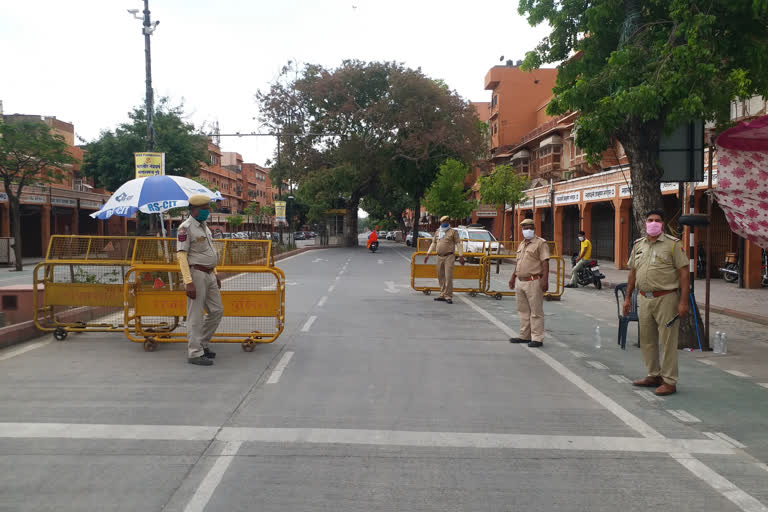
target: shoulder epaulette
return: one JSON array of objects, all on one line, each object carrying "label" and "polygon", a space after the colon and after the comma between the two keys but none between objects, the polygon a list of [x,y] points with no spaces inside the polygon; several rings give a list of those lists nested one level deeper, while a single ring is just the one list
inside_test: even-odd
[{"label": "shoulder epaulette", "polygon": [[668,238],[674,241],[680,241],[680,239],[666,233],[663,234]]},{"label": "shoulder epaulette", "polygon": [[633,245],[643,240],[644,238],[645,237],[641,237],[637,239],[633,242]]}]

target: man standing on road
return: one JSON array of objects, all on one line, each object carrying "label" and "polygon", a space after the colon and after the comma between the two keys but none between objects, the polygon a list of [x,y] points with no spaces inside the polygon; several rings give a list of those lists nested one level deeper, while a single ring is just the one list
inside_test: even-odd
[{"label": "man standing on road", "polygon": [[535,225],[533,219],[526,219],[521,222],[522,232],[524,239],[518,247],[516,258],[516,266],[509,282],[509,287],[515,291],[518,312],[521,326],[519,338],[510,338],[510,343],[527,343],[530,348],[542,347],[545,333],[544,326],[543,295],[548,289],[550,250],[545,240],[535,235]]},{"label": "man standing on road", "polygon": [[210,212],[210,200],[208,196],[200,194],[189,197],[189,216],[180,226],[177,233],[177,258],[185,285],[187,298],[188,363],[205,366],[212,365],[216,354],[207,347],[220,322],[223,314],[223,308],[220,292],[221,282],[215,270],[218,260],[211,232],[205,222]]},{"label": "man standing on road", "polygon": [[630,309],[633,290],[637,287],[639,294],[638,303],[640,346],[648,374],[645,378],[634,381],[633,385],[643,387],[656,387],[655,394],[661,396],[675,394],[678,377],[678,342],[679,326],[675,320],[684,318],[688,315],[689,260],[679,239],[663,233],[663,211],[654,209],[646,217],[646,236],[635,241],[629,260],[630,271],[623,311],[625,317]]},{"label": "man standing on road", "polygon": [[591,259],[592,244],[586,237],[584,231],[578,231],[578,238],[580,242],[580,252],[572,271],[571,281],[565,286],[568,288],[578,288],[577,280],[578,274],[581,269]]},{"label": "man standing on road", "polygon": [[460,264],[464,266],[463,250],[459,232],[450,227],[449,216],[444,216],[440,219],[441,225],[434,235],[432,243],[427,252],[424,262],[426,264],[430,254],[436,251],[437,257],[437,274],[439,283],[441,290],[440,296],[434,299],[436,301],[442,301],[452,304],[453,282],[453,269],[455,261],[454,253],[458,251]]}]

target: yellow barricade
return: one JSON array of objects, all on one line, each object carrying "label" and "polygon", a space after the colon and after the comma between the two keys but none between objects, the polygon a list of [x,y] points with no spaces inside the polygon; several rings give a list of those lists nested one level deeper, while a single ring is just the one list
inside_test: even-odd
[{"label": "yellow barricade", "polygon": [[[435,255],[429,256],[434,262],[423,264],[423,258],[428,255],[426,252],[416,251],[411,258],[411,286],[414,290],[422,292],[428,296],[433,291],[440,291],[440,287],[437,283],[437,269],[434,261]],[[453,292],[465,292],[474,296],[483,291],[482,285],[483,269],[482,265],[468,264],[462,265],[456,264],[454,267],[454,272],[453,276],[454,282]],[[471,256],[482,258],[483,254],[477,254],[472,253],[465,254],[465,258]]]},{"label": "yellow barricade", "polygon": [[[241,343],[243,350],[253,351],[257,343],[271,343],[283,332],[285,318],[285,279],[282,270],[270,267],[246,265],[217,266],[218,277],[222,280],[221,296],[224,309],[223,319],[211,342],[218,343]],[[187,336],[184,324],[175,330],[162,327],[171,324],[175,318],[186,317],[187,297],[176,265],[140,265],[129,269],[122,294],[125,302],[124,333],[131,341],[143,343],[145,351],[154,351],[159,343],[187,343]],[[170,275],[170,281],[165,280]]]},{"label": "yellow barricade", "polygon": [[[499,300],[505,296],[515,296],[515,291],[510,289],[508,284],[515,267],[515,255],[503,255],[491,255],[483,257],[483,275],[481,281],[484,293]],[[562,257],[558,256],[550,256],[550,273],[552,269],[552,264],[554,261],[556,273],[554,281],[554,289],[551,288],[552,280],[550,275],[550,289],[544,295],[547,300],[559,300],[564,293],[565,277],[565,263]],[[500,269],[497,275],[496,269]]]}]

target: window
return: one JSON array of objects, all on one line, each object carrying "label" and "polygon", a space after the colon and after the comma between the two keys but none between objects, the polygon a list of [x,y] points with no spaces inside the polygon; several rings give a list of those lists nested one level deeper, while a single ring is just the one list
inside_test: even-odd
[{"label": "window", "polygon": [[494,123],[493,130],[494,128],[494,134],[497,134],[498,130],[498,123]]}]

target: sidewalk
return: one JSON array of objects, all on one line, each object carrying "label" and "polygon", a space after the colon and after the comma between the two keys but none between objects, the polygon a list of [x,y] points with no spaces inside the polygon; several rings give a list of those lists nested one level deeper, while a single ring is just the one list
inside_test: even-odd
[{"label": "sidewalk", "polygon": [[[768,288],[756,289],[741,289],[734,283],[727,283],[721,278],[713,278],[710,282],[710,311],[752,322],[768,325]],[[606,277],[603,281],[603,286],[613,288],[618,284],[627,282],[629,271],[615,269],[613,261],[600,260],[599,264],[602,272]],[[696,299],[702,314],[704,316],[705,298],[705,279],[696,279],[694,286]],[[566,278],[570,277],[570,268],[566,272]]]}]

